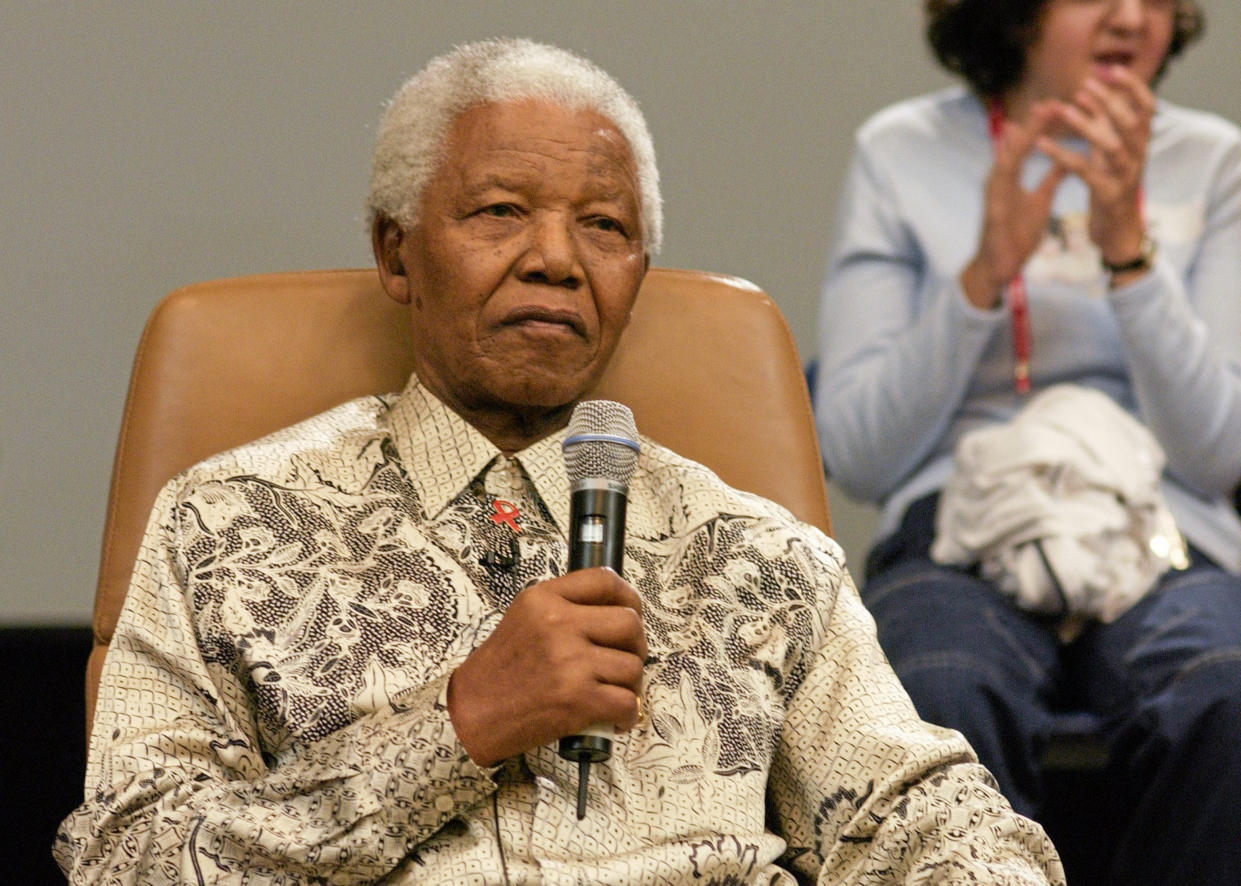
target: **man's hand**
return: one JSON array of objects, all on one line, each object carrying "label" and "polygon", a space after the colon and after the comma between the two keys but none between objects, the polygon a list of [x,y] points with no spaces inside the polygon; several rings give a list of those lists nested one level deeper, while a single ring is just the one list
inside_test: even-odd
[{"label": "man's hand", "polygon": [[448,711],[462,745],[477,764],[486,766],[579,731],[592,723],[609,722],[624,730],[632,727],[637,720],[637,701],[647,649],[641,617],[641,599],[635,589],[609,568],[580,570],[527,588],[516,597],[496,629],[451,675],[448,693]]}]

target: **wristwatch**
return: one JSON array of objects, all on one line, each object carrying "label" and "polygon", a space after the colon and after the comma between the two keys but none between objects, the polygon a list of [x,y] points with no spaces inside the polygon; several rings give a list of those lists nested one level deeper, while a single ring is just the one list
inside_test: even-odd
[{"label": "wristwatch", "polygon": [[1128,272],[1142,270],[1148,270],[1152,267],[1156,253],[1156,243],[1148,234],[1143,234],[1138,254],[1135,258],[1118,263],[1109,263],[1106,259],[1101,257],[1101,264],[1108,273],[1113,275]]}]

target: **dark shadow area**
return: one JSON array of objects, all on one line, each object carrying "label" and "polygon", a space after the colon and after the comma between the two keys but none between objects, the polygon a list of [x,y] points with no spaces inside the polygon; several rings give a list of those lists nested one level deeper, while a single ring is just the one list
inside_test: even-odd
[{"label": "dark shadow area", "polygon": [[51,857],[52,839],[59,823],[81,800],[85,761],[84,671],[93,640],[90,627],[4,628],[0,629],[0,727],[3,731],[0,741],[0,792],[5,800],[0,824],[6,882],[34,885],[66,883]]},{"label": "dark shadow area", "polygon": [[1093,765],[1092,751],[1086,751],[1081,758],[1085,765],[1073,765],[1067,762],[1048,771],[1046,780],[1047,796],[1046,809],[1042,823],[1061,855],[1069,886],[1094,886],[1104,881],[1106,870],[1119,835],[1120,813],[1116,806],[1114,793],[1109,789],[1103,765]]}]

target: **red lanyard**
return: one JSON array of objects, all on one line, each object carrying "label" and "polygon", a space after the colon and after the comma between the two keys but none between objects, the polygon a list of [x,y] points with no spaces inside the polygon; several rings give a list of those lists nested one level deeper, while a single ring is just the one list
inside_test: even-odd
[{"label": "red lanyard", "polygon": [[[1027,293],[1023,274],[1020,272],[1005,285],[1011,319],[1013,348],[1015,361],[1014,368],[1014,385],[1017,393],[1021,395],[1030,393],[1030,362],[1032,350]],[[993,147],[997,145],[1002,134],[1005,120],[1004,111],[998,101],[991,101],[988,107],[988,130]]]}]

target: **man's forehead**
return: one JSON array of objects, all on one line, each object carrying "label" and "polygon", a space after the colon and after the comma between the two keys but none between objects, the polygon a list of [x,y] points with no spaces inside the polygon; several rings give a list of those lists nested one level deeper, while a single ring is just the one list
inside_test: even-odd
[{"label": "man's forehead", "polygon": [[519,100],[475,106],[454,118],[446,144],[448,162],[472,179],[495,177],[520,178],[541,173],[547,165],[558,162],[579,165],[593,175],[631,182],[636,176],[636,163],[627,142],[613,122],[592,109],[575,109],[541,100]]}]

